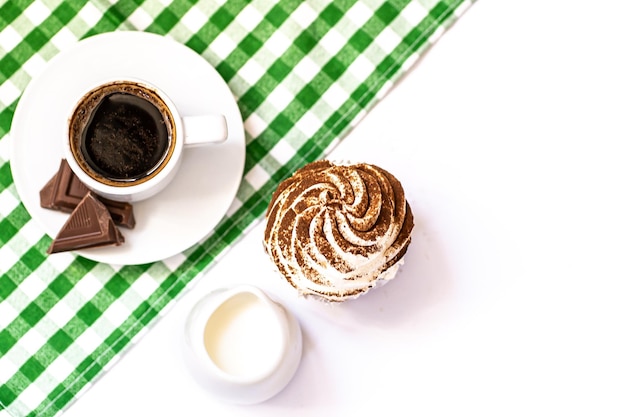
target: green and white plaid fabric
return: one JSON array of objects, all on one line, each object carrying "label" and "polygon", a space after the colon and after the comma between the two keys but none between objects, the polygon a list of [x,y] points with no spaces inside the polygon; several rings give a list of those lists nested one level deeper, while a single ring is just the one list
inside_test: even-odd
[{"label": "green and white plaid fabric", "polygon": [[[0,5],[0,411],[15,416],[55,416],[109,368],[199,273],[207,268],[253,224],[262,217],[277,183],[306,163],[323,157],[367,112],[459,15],[468,7],[472,0],[253,0],[223,0],[205,1],[183,0],[71,0],[1,0]],[[20,202],[11,175],[8,140],[12,117],[22,91],[54,55],[90,35],[117,30],[138,30],[163,34],[191,47],[209,61],[228,83],[236,98],[245,123],[247,150],[244,177],[236,198],[226,216],[207,239],[179,255],[153,264],[137,266],[116,266],[102,264],[69,254],[45,255],[52,239],[39,229]]]}]

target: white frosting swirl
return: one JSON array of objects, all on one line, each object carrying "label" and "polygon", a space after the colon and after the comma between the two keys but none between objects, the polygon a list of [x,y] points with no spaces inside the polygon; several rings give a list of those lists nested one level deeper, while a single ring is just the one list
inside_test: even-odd
[{"label": "white frosting swirl", "polygon": [[339,301],[361,295],[380,282],[394,277],[410,242],[410,235],[413,225],[413,217],[400,182],[385,170],[370,164],[336,165],[328,161],[319,161],[307,165],[279,185],[273,196],[268,209],[264,243],[266,251],[284,277],[304,295],[312,294],[331,301]]}]

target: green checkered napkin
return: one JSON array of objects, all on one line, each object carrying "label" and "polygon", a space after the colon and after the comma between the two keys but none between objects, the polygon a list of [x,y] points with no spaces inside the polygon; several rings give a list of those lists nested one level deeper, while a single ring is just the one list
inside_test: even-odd
[{"label": "green checkered napkin", "polygon": [[[191,280],[208,267],[253,224],[262,217],[277,183],[306,163],[323,157],[367,112],[431,43],[468,7],[472,0],[334,0],[222,1],[164,0],[71,0],[0,0],[0,409],[14,416],[54,416],[90,385],[158,317]],[[245,123],[247,150],[244,177],[232,207],[210,237],[180,255],[150,265],[118,267],[94,262],[71,254],[45,255],[52,239],[34,224],[18,197],[11,174],[7,139],[13,114],[20,95],[32,77],[40,73],[55,54],[89,35],[116,30],[139,30],[163,34],[189,46],[213,64],[235,94]]]}]

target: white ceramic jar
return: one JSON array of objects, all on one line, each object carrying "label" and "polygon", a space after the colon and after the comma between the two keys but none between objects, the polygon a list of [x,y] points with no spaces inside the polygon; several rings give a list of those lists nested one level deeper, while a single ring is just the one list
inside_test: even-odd
[{"label": "white ceramic jar", "polygon": [[216,290],[199,300],[189,313],[184,330],[185,360],[195,380],[218,398],[231,403],[250,404],[262,402],[276,395],[290,382],[300,363],[302,348],[302,334],[297,320],[286,308],[271,299],[263,291],[253,286],[241,285],[235,287]]}]

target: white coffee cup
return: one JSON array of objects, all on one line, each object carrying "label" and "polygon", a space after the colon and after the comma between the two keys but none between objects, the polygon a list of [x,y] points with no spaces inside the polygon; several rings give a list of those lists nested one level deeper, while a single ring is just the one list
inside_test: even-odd
[{"label": "white coffee cup", "polygon": [[172,100],[159,88],[145,81],[131,78],[101,81],[82,94],[69,114],[66,133],[63,143],[64,154],[71,169],[84,184],[99,195],[112,200],[134,202],[149,198],[165,188],[174,177],[180,167],[183,148],[222,142],[229,136],[225,117],[221,114],[181,115]]}]

